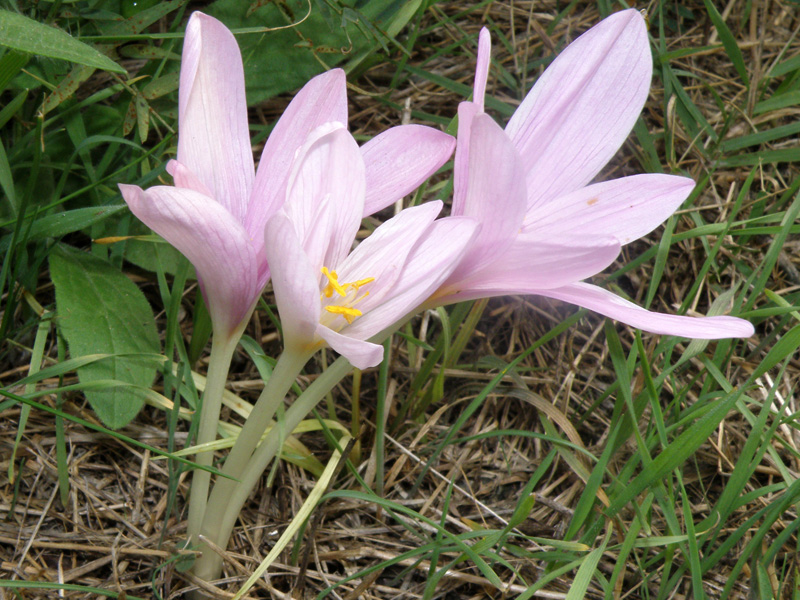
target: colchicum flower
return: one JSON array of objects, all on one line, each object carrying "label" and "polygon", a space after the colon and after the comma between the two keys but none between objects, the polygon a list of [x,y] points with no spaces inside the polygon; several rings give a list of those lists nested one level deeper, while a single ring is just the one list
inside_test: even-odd
[{"label": "colchicum flower", "polygon": [[679,207],[695,186],[691,179],[663,174],[642,174],[594,184],[589,184],[623,144],[642,109],[649,90],[652,62],[644,19],[636,10],[625,10],[612,15],[574,41],[548,67],[512,117],[504,131],[482,111],[490,57],[490,35],[485,28],[480,34],[473,101],[460,104],[452,214],[475,218],[481,225],[463,260],[425,306],[506,294],[537,294],[579,305],[646,331],[704,339],[749,336],[755,331],[746,320],[724,316],[700,318],[652,313],[604,289],[582,281],[612,264],[622,246],[651,232]]},{"label": "colchicum flower", "polygon": [[[152,187],[146,190],[130,185],[119,185],[124,198],[135,215],[184,254],[195,266],[217,335],[229,336],[248,318],[269,277],[263,234],[267,221],[284,203],[288,178],[298,149],[318,126],[328,122],[348,123],[345,74],[336,68],[312,79],[294,98],[270,134],[256,172],[250,142],[242,60],[238,46],[230,31],[216,19],[196,11],[189,20],[183,49],[179,93],[179,133],[177,158],[166,166],[176,185]],[[359,149],[365,165],[367,192],[364,211],[369,214],[381,209],[415,189],[449,158],[454,147],[452,138],[432,128],[410,125],[389,129]]]},{"label": "colchicum flower", "polygon": [[406,209],[379,227],[351,252],[351,248],[361,223],[365,198],[365,165],[355,141],[342,125],[331,123],[317,128],[299,151],[290,176],[285,205],[268,222],[265,235],[266,254],[272,269],[272,281],[283,329],[286,351],[305,356],[326,345],[343,355],[357,368],[376,366],[383,359],[383,346],[366,341],[397,322],[432,293],[448,276],[474,234],[476,225],[472,219],[457,217],[434,221],[443,205],[438,201]]}]

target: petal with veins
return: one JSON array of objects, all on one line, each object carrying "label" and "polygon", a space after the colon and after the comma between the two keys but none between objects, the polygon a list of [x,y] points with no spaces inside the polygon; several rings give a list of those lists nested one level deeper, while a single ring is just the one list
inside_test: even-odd
[{"label": "petal with veins", "polygon": [[120,184],[121,191],[132,212],[149,227],[170,242],[193,264],[202,283],[215,328],[226,327],[232,329],[244,319],[261,291],[254,249],[244,229],[223,206],[192,190],[157,185],[144,191],[136,186]]},{"label": "petal with veins", "polygon": [[637,10],[629,9],[610,16],[569,45],[548,67],[510,120],[506,129],[521,155],[526,172],[530,208],[585,186],[614,155],[628,135],[640,113],[648,94],[652,70],[652,61],[644,19]]},{"label": "petal with veins", "polygon": [[315,332],[320,318],[320,303],[319,274],[315,273],[289,219],[281,212],[272,217],[265,228],[265,251],[271,267],[272,275],[272,283],[281,320],[285,345],[290,348],[303,349],[313,345]]},{"label": "petal with veins", "polygon": [[526,215],[525,231],[545,239],[558,239],[565,234],[607,235],[616,237],[623,245],[640,238],[653,230],[675,212],[695,187],[695,182],[689,178],[657,174],[641,174],[590,185],[559,198],[559,202],[538,207]]},{"label": "petal with veins", "polygon": [[[312,265],[336,265],[349,251],[360,225],[364,204],[365,180],[363,159],[355,141],[341,123],[328,123],[314,130],[300,151],[293,165],[283,210],[292,222]],[[324,205],[328,205],[328,213],[324,221],[328,230],[320,231],[318,225],[320,210]],[[308,239],[312,229],[314,240]],[[311,245],[318,250],[311,254]]]},{"label": "petal with veins", "polygon": [[480,32],[476,65],[476,71],[474,83],[473,100],[479,112],[483,112],[484,108],[484,100],[491,55],[491,39],[490,34],[487,28],[483,27]]},{"label": "petal with veins", "polygon": [[701,339],[715,339],[739,337],[749,337],[754,334],[754,326],[749,322],[740,318],[726,316],[692,317],[664,314],[649,311],[602,288],[583,282],[538,292],[542,295],[557,299],[589,309],[642,330],[654,333]]},{"label": "petal with veins", "polygon": [[454,166],[454,187],[451,212],[455,217],[463,214],[468,188],[470,159],[469,161],[471,130],[475,117],[479,112],[477,106],[471,102],[461,102],[458,108],[458,127]]},{"label": "petal with veins", "polygon": [[596,274],[611,264],[619,253],[619,243],[613,238],[587,239],[583,237],[574,239],[562,239],[562,243],[534,240],[519,236],[511,247],[491,265],[462,279],[450,278],[439,295],[448,302],[509,294],[539,293],[540,290],[562,286]]},{"label": "petal with veins", "polygon": [[209,190],[199,178],[192,173],[190,169],[175,159],[168,161],[166,168],[167,172],[173,177],[175,186],[179,188],[191,189],[208,197],[213,200],[213,192]]},{"label": "petal with veins", "polygon": [[399,277],[394,283],[392,293],[386,296],[381,304],[355,321],[347,330],[348,335],[362,339],[369,338],[397,322],[420,306],[445,280],[450,274],[458,261],[459,257],[472,240],[476,231],[476,223],[471,219],[464,217],[450,217],[433,222],[410,253]]},{"label": "petal with veins", "polygon": [[366,170],[366,194],[364,216],[368,216],[392,204],[415,190],[441,167],[451,157],[455,143],[455,138],[432,128],[419,125],[403,125],[388,129],[375,137],[361,147]]},{"label": "petal with veins", "polygon": [[265,145],[255,178],[250,206],[247,216],[247,227],[254,239],[262,234],[265,223],[282,205],[291,166],[297,151],[305,142],[311,132],[318,127],[329,122],[347,123],[347,104],[345,74],[341,69],[333,69],[311,79],[295,96],[276,124]]},{"label": "petal with veins", "polygon": [[482,113],[475,116],[471,125],[469,159],[466,171],[457,179],[467,187],[463,202],[455,214],[474,218],[480,225],[480,229],[452,277],[461,278],[472,272],[479,271],[496,260],[514,241],[521,229],[526,208],[526,191],[518,154],[505,132],[487,115]]},{"label": "petal with veins", "polygon": [[369,295],[359,306],[365,313],[381,302],[385,295],[394,293],[396,279],[400,276],[409,254],[442,209],[442,201],[434,201],[405,209],[379,227],[367,238],[341,263],[336,265],[336,269],[342,281],[356,281],[368,278],[375,278],[375,282],[368,287]]},{"label": "petal with veins", "polygon": [[196,11],[190,19],[187,28],[182,59],[179,92],[179,113],[178,160],[190,170],[212,194],[239,222],[243,222],[254,179],[254,166],[248,126],[243,67],[238,46],[231,32],[220,21]]}]

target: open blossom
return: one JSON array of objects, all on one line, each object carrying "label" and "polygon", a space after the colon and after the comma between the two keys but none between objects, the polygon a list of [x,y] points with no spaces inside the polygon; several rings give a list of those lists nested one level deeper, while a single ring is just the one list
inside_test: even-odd
[{"label": "open blossom", "polygon": [[[474,234],[476,226],[473,220],[461,216],[434,222],[443,205],[438,201],[404,210],[375,230],[370,236],[351,251],[364,212],[365,190],[365,170],[363,158],[352,136],[339,124],[331,123],[317,128],[299,151],[290,176],[285,205],[268,222],[265,234],[266,254],[272,269],[272,279],[287,351],[307,355],[326,345],[343,355],[357,368],[366,368],[378,364],[383,359],[383,346],[367,341],[373,336],[393,325],[430,295],[447,277]],[[446,248],[441,246],[441,240],[447,240]]]},{"label": "open blossom", "polygon": [[[264,149],[256,172],[250,142],[242,60],[238,46],[230,31],[215,19],[196,11],[188,22],[183,50],[179,94],[179,133],[177,158],[166,166],[176,186],[158,186],[143,190],[137,186],[120,185],[122,194],[134,214],[183,253],[194,264],[217,333],[229,337],[250,314],[269,277],[263,234],[267,221],[284,203],[288,178],[297,152],[314,129],[327,122],[347,123],[347,104],[344,72],[338,68],[313,78],[295,97],[273,129]],[[381,209],[415,189],[448,159],[453,149],[453,139],[435,129],[409,124],[388,130],[361,147],[367,185],[364,207],[366,215]]]},{"label": "open blossom", "polygon": [[612,264],[623,245],[649,233],[677,209],[695,186],[691,179],[663,174],[637,175],[595,184],[589,183],[611,159],[630,132],[646,100],[651,78],[651,57],[644,20],[636,10],[625,10],[612,15],[577,39],[560,54],[537,81],[504,130],[482,111],[490,57],[489,31],[481,30],[473,101],[459,106],[459,125],[454,174],[453,215],[471,216],[482,225],[458,267],[425,305],[430,306],[463,300],[514,293],[543,295],[579,305],[649,332],[710,339],[753,335],[753,326],[745,320],[723,316],[696,318],[650,312],[602,288],[582,281]]}]

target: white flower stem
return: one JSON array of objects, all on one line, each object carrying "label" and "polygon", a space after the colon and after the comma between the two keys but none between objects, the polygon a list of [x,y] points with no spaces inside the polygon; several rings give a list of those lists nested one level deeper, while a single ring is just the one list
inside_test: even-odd
[{"label": "white flower stem", "polygon": [[[255,451],[245,465],[237,465],[238,482],[222,479],[216,484],[209,502],[206,519],[203,525],[203,534],[221,548],[225,548],[242,507],[272,460],[280,450],[280,443],[284,437],[273,431]],[[325,396],[328,392],[344,378],[352,367],[345,358],[340,357],[302,393],[286,411],[283,426],[288,436],[296,427]],[[217,578],[221,571],[221,558],[215,552],[204,552],[193,569],[196,575],[208,581]],[[293,380],[284,387],[280,396],[281,401]],[[272,386],[268,385],[258,403]],[[269,383],[271,384],[277,370],[277,366]],[[253,419],[252,413],[246,425]],[[260,430],[262,434],[266,425]]]},{"label": "white flower stem", "polygon": [[[250,459],[275,413],[310,356],[306,353],[285,351],[279,358],[265,387],[241,430],[221,471],[225,477],[220,477],[216,482],[210,496],[199,532],[216,543],[223,513],[229,512],[233,503],[238,502],[232,521],[231,527],[220,547],[225,547],[237,515],[252,489],[268,463],[254,474],[251,470]],[[193,567],[194,574],[207,581],[218,578],[221,568],[221,560],[218,554],[206,548]],[[236,493],[241,484],[237,480],[248,480],[255,475],[253,484],[244,493],[243,499],[239,502],[234,499],[240,496],[242,492]],[[269,435],[262,446],[272,441],[276,444],[281,437],[276,430],[273,435]]]},{"label": "white flower stem", "polygon": [[[202,397],[200,411],[200,422],[196,442],[198,446],[213,441],[216,437],[222,398],[231,362],[239,338],[236,334],[229,336],[213,336],[211,351],[205,389]],[[202,521],[206,511],[210,481],[210,472],[203,470],[195,470],[192,475],[192,479],[189,503],[188,532],[190,543],[197,543]],[[211,466],[213,459],[213,452],[200,452],[195,457],[195,463],[204,466]]]}]

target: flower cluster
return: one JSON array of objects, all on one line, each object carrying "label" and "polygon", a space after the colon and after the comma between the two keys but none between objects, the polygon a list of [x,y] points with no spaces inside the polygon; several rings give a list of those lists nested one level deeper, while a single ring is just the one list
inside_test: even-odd
[{"label": "flower cluster", "polygon": [[[300,151],[309,140],[319,136],[317,128],[348,123],[345,73],[337,68],[312,79],[293,99],[269,136],[256,171],[250,141],[242,59],[235,37],[220,21],[196,11],[188,21],[183,52],[179,91],[179,138],[177,159],[169,162],[167,169],[174,179],[175,186],[157,186],[144,190],[132,185],[120,185],[121,193],[134,214],[183,253],[195,267],[218,336],[231,336],[251,313],[271,274],[265,251],[264,232],[267,222],[286,202],[291,177],[304,157]],[[450,136],[429,127],[408,125],[392,128],[361,147],[351,161],[360,161],[361,198],[336,198],[336,203],[359,202],[366,217],[412,192],[450,157],[455,143]],[[320,168],[307,160],[306,186],[315,178],[316,189],[295,190],[309,201],[316,191],[324,197],[335,184],[335,175],[313,170]],[[356,169],[349,161],[346,167]]]},{"label": "flower cluster", "polygon": [[[459,301],[508,294],[536,294],[566,301],[651,332],[706,339],[751,336],[751,323],[728,315],[697,318],[651,312],[585,280],[611,265],[624,245],[654,230],[684,202],[695,185],[691,179],[674,175],[644,174],[591,183],[627,138],[645,102],[650,84],[652,64],[644,18],[632,9],[608,17],[568,46],[543,73],[503,130],[483,109],[490,62],[490,35],[485,29],[480,33],[473,99],[458,106],[458,139],[426,126],[408,125],[391,128],[359,147],[348,128],[345,74],[337,68],[311,79],[298,93],[273,128],[256,169],[250,142],[242,60],[234,35],[217,20],[196,11],[189,20],[184,44],[179,91],[179,137],[177,157],[166,165],[175,185],[148,188],[120,184],[123,197],[136,216],[181,251],[193,263],[211,316],[214,338],[196,442],[199,447],[215,440],[226,374],[238,339],[270,277],[281,319],[285,350],[224,463],[223,474],[209,496],[210,474],[202,469],[193,474],[187,531],[194,544],[206,538],[224,548],[242,504],[280,445],[277,437],[260,445],[262,435],[305,362],[318,349],[328,346],[343,356],[344,369],[373,367],[383,360],[383,341],[407,318],[424,309]],[[455,147],[454,190],[449,216],[438,218],[444,206],[439,200],[404,209],[356,245],[362,218],[386,207],[413,191],[449,159]],[[293,404],[284,422],[289,432],[345,371],[332,367]],[[206,547],[193,569],[200,578],[213,579],[221,570],[220,556]],[[195,457],[200,467],[212,464],[211,452]]]},{"label": "flower cluster", "polygon": [[269,136],[256,171],[250,144],[241,55],[233,35],[217,20],[197,12],[187,27],[180,82],[178,155],[167,167],[176,185],[149,187],[119,186],[133,213],[182,252],[195,266],[218,336],[232,336],[248,318],[271,273],[287,346],[310,353],[326,343],[360,367],[373,366],[382,360],[382,347],[366,340],[418,308],[501,294],[538,294],[571,302],[651,332],[702,338],[749,336],[754,331],[748,322],[731,317],[692,318],[650,312],[584,280],[615,261],[621,246],[652,231],[681,205],[695,185],[689,178],[658,174],[639,175],[590,184],[626,139],[647,98],[652,66],[644,20],[638,12],[626,9],[609,17],[566,48],[537,81],[504,130],[483,112],[490,58],[490,38],[487,29],[481,31],[473,99],[459,105],[452,216],[437,220],[441,202],[403,210],[352,251],[361,218],[385,207],[415,189],[451,156],[453,138],[431,128],[413,125],[391,128],[360,148],[348,132],[345,76],[338,68],[312,79],[295,97]]}]

